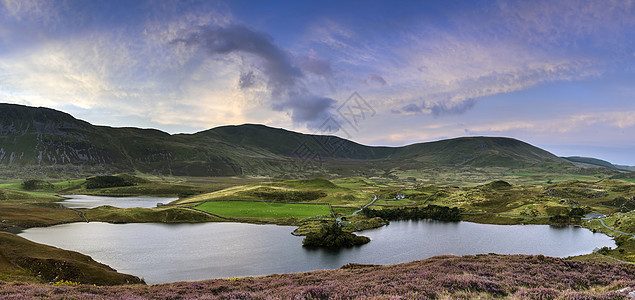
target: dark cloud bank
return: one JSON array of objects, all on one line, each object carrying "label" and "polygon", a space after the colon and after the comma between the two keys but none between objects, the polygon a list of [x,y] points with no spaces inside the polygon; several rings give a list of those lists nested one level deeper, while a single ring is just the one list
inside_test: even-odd
[{"label": "dark cloud bank", "polygon": [[[311,128],[315,128],[321,124],[329,117],[333,117],[331,111],[335,108],[336,101],[330,98],[315,95],[306,89],[302,81],[306,72],[325,77],[333,76],[330,61],[306,57],[295,59],[288,53],[273,43],[273,38],[266,33],[255,30],[242,25],[230,25],[226,27],[210,26],[201,26],[193,28],[184,33],[182,38],[173,40],[172,43],[181,43],[190,47],[199,47],[212,56],[219,56],[235,53],[251,54],[258,59],[254,64],[265,78],[266,85],[271,93],[272,100],[271,107],[277,111],[290,111],[292,120],[297,123],[304,123]],[[238,81],[239,88],[248,89],[256,84],[257,77],[253,70],[242,72]]]}]

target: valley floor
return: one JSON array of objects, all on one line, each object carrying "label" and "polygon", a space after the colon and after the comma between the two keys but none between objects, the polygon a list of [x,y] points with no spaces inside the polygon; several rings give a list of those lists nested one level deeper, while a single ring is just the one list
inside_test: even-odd
[{"label": "valley floor", "polygon": [[[410,299],[442,298],[579,299],[622,299],[628,293],[635,292],[635,264],[616,263],[614,259],[635,262],[635,215],[626,212],[635,209],[635,184],[621,180],[576,181],[572,180],[534,184],[496,180],[486,184],[454,185],[425,184],[417,181],[376,179],[356,177],[330,180],[322,179],[277,181],[232,179],[213,184],[195,183],[189,180],[171,182],[150,181],[123,174],[118,176],[132,182],[128,186],[91,189],[86,187],[86,180],[53,183],[50,190],[32,192],[21,189],[19,183],[0,184],[0,230],[15,229],[85,221],[100,221],[117,223],[140,222],[180,223],[187,222],[211,222],[237,218],[246,222],[265,222],[300,225],[295,234],[305,234],[319,229],[324,220],[347,219],[349,232],[385,225],[385,220],[354,213],[364,205],[371,204],[370,209],[383,210],[430,206],[455,207],[461,210],[463,220],[490,224],[527,224],[576,223],[595,231],[601,231],[614,237],[619,247],[615,249],[600,249],[599,253],[568,259],[551,258],[540,256],[514,256],[484,255],[460,257],[446,256],[393,266],[368,266],[350,265],[337,270],[225,280],[215,280],[147,286],[135,285],[104,287],[63,282],[56,285],[24,282],[56,282],[52,279],[43,280],[17,266],[14,260],[0,255],[0,266],[13,266],[15,270],[7,273],[7,268],[0,268],[0,299],[30,299],[34,298],[171,299],[199,298],[218,299],[325,299],[352,298],[387,299],[404,297]],[[61,208],[54,193],[117,195],[178,195],[181,200],[156,208],[125,208],[105,207],[75,210]],[[254,211],[222,206],[238,199],[263,205]],[[607,215],[603,220],[580,220],[581,215],[592,212]]]}]

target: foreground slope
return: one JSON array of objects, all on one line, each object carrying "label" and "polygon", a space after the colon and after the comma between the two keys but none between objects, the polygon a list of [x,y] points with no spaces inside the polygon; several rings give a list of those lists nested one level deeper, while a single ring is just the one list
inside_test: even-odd
[{"label": "foreground slope", "polygon": [[510,255],[479,255],[461,257],[443,256],[392,266],[376,266],[349,264],[337,270],[317,271],[304,273],[273,275],[263,277],[223,279],[195,282],[187,282],[149,286],[135,285],[108,287],[80,286],[57,286],[0,282],[0,296],[32,298],[43,297],[54,299],[84,298],[105,299],[191,299],[195,298],[214,299],[418,299],[486,299],[490,298],[523,299],[623,299],[635,284],[635,266],[624,264],[579,262],[563,259],[538,256]]},{"label": "foreground slope", "polygon": [[219,127],[193,134],[181,134],[173,135],[153,129],[117,128],[93,125],[56,110],[9,104],[0,104],[0,173],[6,177],[78,175],[125,172],[140,172],[160,175],[191,176],[279,175],[310,176],[322,175],[327,176],[380,175],[392,172],[442,167],[447,168],[476,168],[493,167],[506,169],[548,166],[563,171],[574,167],[571,163],[548,152],[512,138],[476,137],[459,138],[399,147],[380,147],[366,146],[334,136],[304,134],[253,124]]},{"label": "foreground slope", "polygon": [[[118,273],[114,269],[95,261],[90,257],[79,253],[32,242],[16,235],[0,231],[0,279],[11,281],[15,280],[24,281],[46,282],[68,281],[102,285],[125,284],[144,283],[141,279],[135,276]],[[0,284],[0,299],[4,289]]]}]

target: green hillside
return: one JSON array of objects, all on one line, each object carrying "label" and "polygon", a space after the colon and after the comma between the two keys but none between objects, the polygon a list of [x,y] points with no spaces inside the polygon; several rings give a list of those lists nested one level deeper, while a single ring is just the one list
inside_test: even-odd
[{"label": "green hillside", "polygon": [[153,129],[97,127],[68,114],[47,108],[38,108],[9,104],[0,104],[0,174],[7,178],[42,177],[60,178],[126,172],[174,176],[271,176],[275,177],[405,176],[411,171],[424,172],[441,168],[461,168],[483,172],[483,168],[496,168],[496,172],[512,169],[535,168],[556,172],[575,172],[576,168],[568,161],[524,142],[509,138],[489,137],[468,137],[415,144],[402,147],[382,147],[366,146],[334,136],[305,134],[254,124],[219,127],[193,134],[181,134],[173,135]]},{"label": "green hillside", "polygon": [[430,166],[462,166],[485,167],[510,167],[515,168],[526,167],[541,163],[550,162],[562,164],[568,164],[566,161],[548,152],[516,139],[496,137],[464,137],[411,145],[400,148],[395,155],[397,160],[410,160],[414,162],[426,164]]}]

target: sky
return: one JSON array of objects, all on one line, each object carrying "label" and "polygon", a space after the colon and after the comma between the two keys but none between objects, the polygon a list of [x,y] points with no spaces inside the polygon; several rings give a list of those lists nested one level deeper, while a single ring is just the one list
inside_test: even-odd
[{"label": "sky", "polygon": [[96,125],[154,128],[171,133],[192,133],[219,126],[255,123],[306,133],[332,134],[364,144],[396,146],[463,136],[500,136],[517,138],[561,156],[587,156],[635,166],[635,1],[630,0],[428,1],[188,1],[152,0],[70,1],[0,0],[0,102],[55,108]]}]

